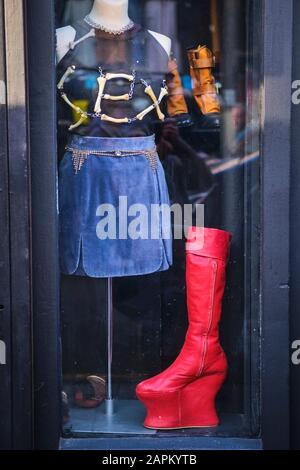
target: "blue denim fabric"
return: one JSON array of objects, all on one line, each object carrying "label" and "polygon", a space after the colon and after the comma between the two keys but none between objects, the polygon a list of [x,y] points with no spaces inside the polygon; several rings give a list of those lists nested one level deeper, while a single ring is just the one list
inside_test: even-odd
[{"label": "blue denim fabric", "polygon": [[[159,235],[158,239],[130,239],[120,239],[118,231],[116,239],[101,239],[97,236],[96,227],[102,218],[96,214],[99,204],[111,204],[116,208],[118,229],[119,218],[118,214],[119,196],[127,196],[128,207],[133,204],[142,204],[148,208],[149,219],[148,224],[150,229],[151,204],[170,204],[164,171],[158,157],[156,168],[152,168],[147,157],[138,152],[155,148],[154,136],[121,138],[89,137],[74,135],[69,138],[68,148],[91,151],[77,174],[74,169],[71,150],[66,152],[59,166],[59,210],[60,232],[60,255],[61,271],[66,274],[85,275],[92,277],[114,277],[146,274],[168,269],[172,262],[172,238],[162,239],[162,216],[158,217]],[[93,155],[93,151],[137,151],[136,155],[124,156],[103,156]],[[166,230],[170,229],[170,217],[164,220]],[[128,216],[128,224],[135,218]]]}]

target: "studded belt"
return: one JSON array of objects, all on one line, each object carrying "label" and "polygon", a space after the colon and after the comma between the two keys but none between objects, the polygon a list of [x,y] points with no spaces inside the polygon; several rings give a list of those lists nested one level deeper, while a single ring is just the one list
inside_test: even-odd
[{"label": "studded belt", "polygon": [[120,158],[134,156],[146,156],[149,162],[152,169],[155,170],[157,166],[157,162],[158,156],[156,148],[151,149],[147,150],[138,150],[124,151],[126,150],[118,151],[112,151],[86,150],[66,146],[65,148],[67,151],[72,153],[72,160],[74,169],[76,174],[78,173],[87,159],[89,155],[100,157],[113,157]]}]

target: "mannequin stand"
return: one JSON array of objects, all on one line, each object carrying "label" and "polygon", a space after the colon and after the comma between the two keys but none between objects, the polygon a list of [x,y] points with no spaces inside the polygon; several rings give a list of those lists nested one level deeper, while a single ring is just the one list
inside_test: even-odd
[{"label": "mannequin stand", "polygon": [[107,396],[105,402],[106,415],[110,416],[114,414],[114,405],[112,389],[112,369],[113,347],[113,299],[112,282],[112,278],[108,278],[107,281]]}]

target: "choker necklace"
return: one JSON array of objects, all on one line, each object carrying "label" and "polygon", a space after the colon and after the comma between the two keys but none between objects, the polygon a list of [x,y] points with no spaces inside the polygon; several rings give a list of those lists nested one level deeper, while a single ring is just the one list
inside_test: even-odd
[{"label": "choker necklace", "polygon": [[117,30],[111,29],[104,26],[99,23],[98,23],[91,19],[89,15],[87,15],[84,19],[85,22],[90,26],[91,26],[96,29],[99,29],[113,35],[119,35],[130,29],[134,26],[134,23],[131,19],[128,24]]}]

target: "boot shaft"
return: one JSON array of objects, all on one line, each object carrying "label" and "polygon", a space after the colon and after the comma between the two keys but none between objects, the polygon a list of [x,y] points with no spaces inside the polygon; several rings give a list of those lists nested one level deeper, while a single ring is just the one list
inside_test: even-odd
[{"label": "boot shaft", "polygon": [[189,322],[190,326],[188,335],[195,332],[201,335],[206,335],[212,338],[218,339],[218,327],[221,315],[223,297],[226,279],[226,266],[229,255],[229,250],[231,234],[222,230],[192,227],[189,232],[186,253],[186,271],[187,301]]}]

